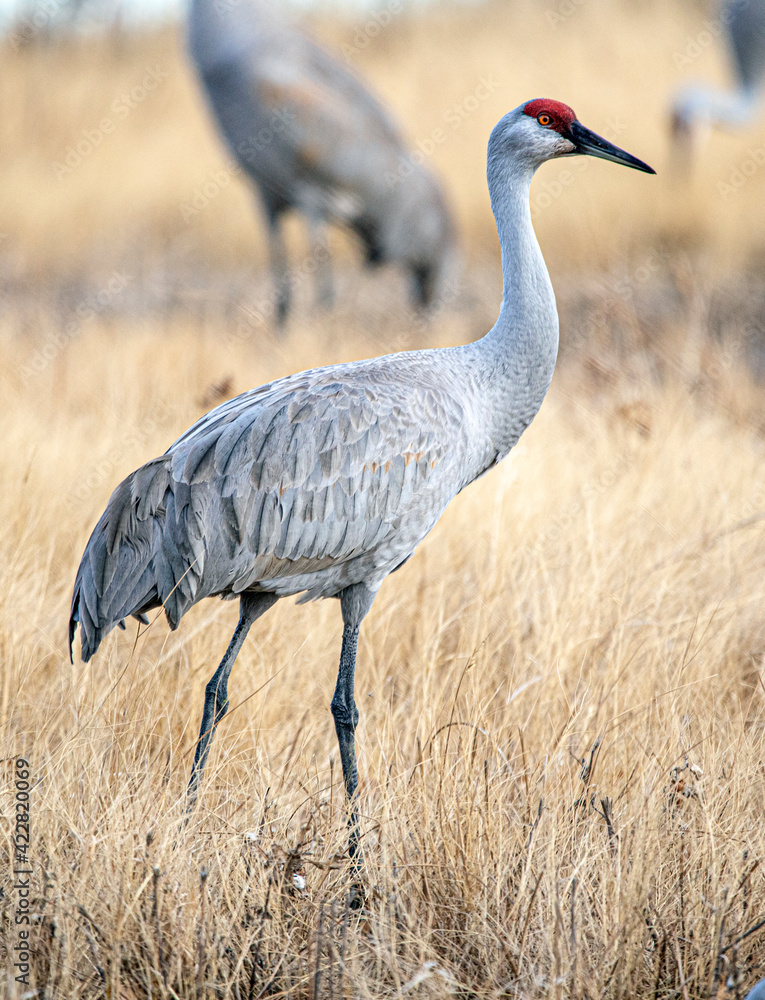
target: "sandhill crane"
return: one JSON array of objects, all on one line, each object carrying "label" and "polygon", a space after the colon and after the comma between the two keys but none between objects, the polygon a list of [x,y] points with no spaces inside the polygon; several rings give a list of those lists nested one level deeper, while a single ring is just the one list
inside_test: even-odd
[{"label": "sandhill crane", "polygon": [[453,226],[437,181],[421,164],[421,154],[409,154],[392,120],[359,80],[326,51],[278,17],[259,0],[192,0],[189,25],[189,47],[219,127],[235,158],[260,191],[268,227],[277,323],[283,323],[290,307],[291,287],[281,226],[282,213],[293,207],[307,216],[314,244],[310,270],[315,270],[319,300],[326,305],[332,298],[332,286],[324,223],[330,221],[345,224],[362,239],[368,263],[397,262],[411,275],[415,301],[426,307],[442,289],[454,261]]},{"label": "sandhill crane", "polygon": [[735,125],[744,124],[753,118],[760,107],[765,76],[765,0],[728,0],[723,4],[717,23],[726,35],[735,74],[735,87],[732,91],[722,92],[700,84],[686,86],[675,97],[672,110],[672,131],[675,144],[682,149],[687,149],[695,126],[700,123],[715,125]]},{"label": "sandhill crane", "polygon": [[240,599],[240,618],[227,652],[206,687],[201,725],[187,795],[190,808],[194,804],[215,728],[227,710],[229,673],[253,622],[281,597],[301,594],[300,601],[339,597],[344,626],[337,683],[331,703],[349,806],[350,856],[358,851],[357,772],[354,735],[359,716],[354,700],[354,674],[360,626],[386,576],[404,564],[455,495],[506,456],[536,414],[550,385],[558,348],[558,319],[552,286],[531,222],[528,191],[535,170],[548,159],[585,153],[652,173],[652,168],[583,127],[568,106],[551,100],[532,100],[509,112],[492,130],[488,148],[488,183],[501,245],[504,286],[501,309],[494,327],[479,341],[458,347],[407,352],[302,372],[256,388],[218,406],[192,426],[163,455],[146,463],[117,487],[88,542],[75,581],[70,620],[70,648],[79,621],[82,657],[89,661],[108,632],[128,616],[141,617],[161,604],[172,630],[191,606],[208,596]]}]

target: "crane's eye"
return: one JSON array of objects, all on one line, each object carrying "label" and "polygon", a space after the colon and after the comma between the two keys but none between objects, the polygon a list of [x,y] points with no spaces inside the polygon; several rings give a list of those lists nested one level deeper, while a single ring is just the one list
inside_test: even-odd
[{"label": "crane's eye", "polygon": [[537,120],[540,125],[547,127],[552,123],[552,119],[550,115],[544,112],[538,115]]}]

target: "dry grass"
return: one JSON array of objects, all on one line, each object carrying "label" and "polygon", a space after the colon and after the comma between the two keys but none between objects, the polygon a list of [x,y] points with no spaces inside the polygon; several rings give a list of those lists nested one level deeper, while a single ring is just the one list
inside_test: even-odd
[{"label": "dry grass", "polygon": [[[537,217],[560,297],[564,357],[547,402],[511,459],[460,496],[410,563],[385,584],[363,630],[357,685],[367,908],[349,913],[344,806],[329,707],[340,641],[339,609],[332,601],[297,609],[283,601],[256,625],[231,677],[232,710],[219,728],[197,814],[182,828],[182,800],[206,683],[234,627],[236,607],[211,601],[192,609],[174,634],[159,619],[140,635],[114,632],[88,666],[66,659],[65,626],[76,560],[114,484],[159,451],[216,399],[291,370],[409,344],[452,343],[478,335],[494,317],[498,283],[481,164],[488,126],[519,98],[543,91],[568,99],[594,128],[623,110],[631,124],[619,140],[647,160],[662,159],[661,105],[674,73],[671,54],[699,22],[667,5],[622,5],[618,34],[602,22],[606,5],[592,0],[556,29],[540,7],[518,4],[406,16],[358,58],[420,136],[484,73],[502,72],[503,85],[436,157],[463,220],[470,271],[459,305],[425,328],[408,317],[396,277],[369,278],[345,264],[338,309],[320,318],[302,304],[285,340],[241,322],[262,253],[244,187],[235,181],[188,228],[179,224],[178,195],[223,162],[170,36],[25,50],[8,62],[0,125],[5,201],[0,210],[4,274],[0,522],[0,757],[7,762],[0,794],[2,853],[10,851],[14,758],[28,756],[36,781],[31,803],[34,924],[32,984],[49,997],[339,997],[705,998],[743,991],[765,966],[765,908],[765,677],[762,394],[746,367],[762,335],[762,290],[750,270],[762,254],[762,229],[752,209],[765,183],[757,173],[743,196],[705,208],[718,177],[762,132],[711,140],[691,192],[599,164]],[[140,67],[164,60],[173,68],[166,82],[76,171],[56,184],[49,163],[100,111]],[[1,943],[12,947],[14,893],[3,856]],[[316,27],[337,43],[353,38],[354,27],[324,21]],[[129,277],[94,307],[87,297],[106,288],[115,268]],[[655,39],[650,77],[637,53]],[[609,88],[592,85],[591,51]],[[54,77],[61,85],[44,104],[38,94]],[[307,888],[296,892],[291,875],[302,864]],[[711,49],[697,62],[700,77],[714,57]]]}]

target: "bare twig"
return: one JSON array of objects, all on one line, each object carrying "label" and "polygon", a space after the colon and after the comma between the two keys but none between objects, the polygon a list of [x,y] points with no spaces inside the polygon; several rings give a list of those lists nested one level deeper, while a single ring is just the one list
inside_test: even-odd
[{"label": "bare twig", "polygon": [[198,940],[198,964],[196,988],[196,996],[198,1000],[203,996],[205,989],[205,975],[206,953],[205,928],[206,902],[206,883],[208,876],[208,872],[206,868],[202,868],[200,872],[200,888],[201,910]]},{"label": "bare twig", "polygon": [[154,865],[153,870],[153,915],[155,922],[155,928],[158,962],[163,985],[167,990],[167,974],[165,964],[164,945],[162,935],[161,924],[159,916],[159,895],[158,890],[160,875],[160,869]]},{"label": "bare twig", "polygon": [[570,996],[571,1000],[575,1000],[577,993],[577,944],[575,914],[575,902],[578,879],[574,876],[572,879],[570,909],[570,941],[571,963],[571,981]]},{"label": "bare twig", "polygon": [[313,1000],[318,1000],[319,994],[321,975],[321,962],[323,942],[324,901],[320,904],[315,946],[316,950],[315,963],[315,968],[313,984]]}]

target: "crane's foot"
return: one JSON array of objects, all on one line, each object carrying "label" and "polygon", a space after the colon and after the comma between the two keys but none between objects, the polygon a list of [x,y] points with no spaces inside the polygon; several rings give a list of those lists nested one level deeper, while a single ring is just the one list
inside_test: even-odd
[{"label": "crane's foot", "polygon": [[353,911],[357,912],[364,909],[367,901],[367,896],[365,888],[360,881],[354,881],[351,885],[349,891],[349,908]]},{"label": "crane's foot", "polygon": [[363,880],[364,872],[364,865],[363,856],[359,844],[360,834],[357,817],[353,817],[349,839],[349,850],[350,864],[349,871],[352,880],[350,888],[350,909],[355,910],[362,910],[367,902],[367,895]]}]

